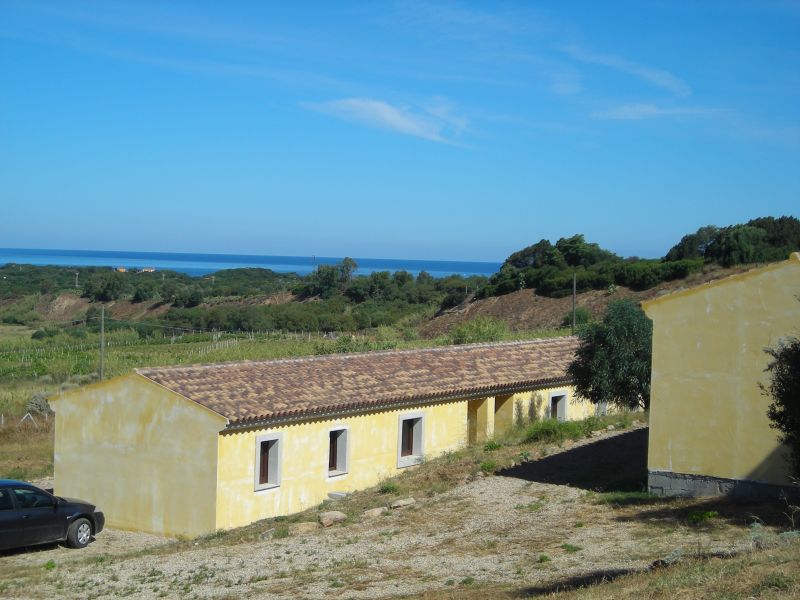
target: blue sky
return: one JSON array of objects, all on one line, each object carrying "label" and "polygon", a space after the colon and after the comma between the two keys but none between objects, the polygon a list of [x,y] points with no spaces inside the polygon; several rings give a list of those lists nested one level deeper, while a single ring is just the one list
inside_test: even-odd
[{"label": "blue sky", "polygon": [[621,255],[661,256],[683,235],[707,224],[729,225],[762,215],[800,214],[800,3],[791,1],[651,2],[249,2],[47,2],[2,0],[0,8],[0,247],[27,247],[485,260],[497,260],[542,238],[555,239],[578,232]]}]

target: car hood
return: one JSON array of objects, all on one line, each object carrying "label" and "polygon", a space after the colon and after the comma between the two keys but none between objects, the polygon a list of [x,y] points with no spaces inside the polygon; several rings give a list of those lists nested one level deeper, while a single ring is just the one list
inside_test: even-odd
[{"label": "car hood", "polygon": [[89,502],[80,499],[67,497],[59,497],[60,500],[66,503],[73,504],[77,504],[85,506],[94,508],[96,506]]}]

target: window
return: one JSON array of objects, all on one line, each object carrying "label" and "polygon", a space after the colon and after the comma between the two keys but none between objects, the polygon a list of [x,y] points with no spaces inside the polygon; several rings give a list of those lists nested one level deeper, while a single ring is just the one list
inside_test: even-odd
[{"label": "window", "polygon": [[550,418],[559,420],[560,421],[565,421],[567,417],[567,395],[563,392],[550,393]]},{"label": "window", "polygon": [[14,508],[12,503],[10,491],[7,489],[0,489],[0,511],[5,510],[11,510]]},{"label": "window", "polygon": [[329,431],[328,475],[329,476],[338,476],[347,473],[348,469],[348,430],[344,428]]},{"label": "window", "polygon": [[51,507],[54,505],[53,498],[49,495],[42,491],[28,488],[14,488],[13,492],[16,498],[17,504],[20,508],[26,509],[28,508]]},{"label": "window", "polygon": [[413,413],[411,414],[401,415],[399,419],[398,444],[398,467],[405,467],[419,463],[424,454],[423,443],[423,424],[424,419],[422,413]]},{"label": "window", "polygon": [[270,434],[257,437],[256,442],[255,473],[255,491],[274,488],[280,485],[281,446],[282,438],[282,434]]}]

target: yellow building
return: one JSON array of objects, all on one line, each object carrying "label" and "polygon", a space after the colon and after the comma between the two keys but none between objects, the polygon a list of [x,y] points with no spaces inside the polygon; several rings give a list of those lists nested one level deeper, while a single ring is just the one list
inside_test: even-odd
[{"label": "yellow building", "polygon": [[348,492],[369,487],[428,457],[484,440],[534,417],[584,418],[595,411],[591,404],[575,399],[565,371],[578,342],[574,337],[521,342],[468,345],[417,350],[331,355],[282,360],[139,369],[134,373],[67,392],[53,400],[56,419],[54,467],[56,494],[90,499],[104,510],[108,526],[176,536],[192,536],[247,524],[260,519],[297,512],[321,503],[331,492]]},{"label": "yellow building", "polygon": [[786,450],[777,440],[778,433],[770,427],[767,410],[771,400],[762,393],[758,383],[767,383],[766,367],[770,359],[763,349],[775,346],[781,339],[798,334],[800,327],[800,254],[794,253],[789,260],[644,302],[644,309],[654,323],[648,464],[650,491],[665,495],[775,495],[787,490],[788,465],[784,457]]}]

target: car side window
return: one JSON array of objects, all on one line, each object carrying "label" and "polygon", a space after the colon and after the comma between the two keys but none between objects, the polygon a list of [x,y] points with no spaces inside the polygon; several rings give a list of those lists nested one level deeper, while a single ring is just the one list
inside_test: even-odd
[{"label": "car side window", "polygon": [[48,507],[53,506],[53,499],[47,494],[41,491],[27,488],[13,488],[13,492],[19,506],[24,509],[31,508]]},{"label": "car side window", "polygon": [[6,489],[0,489],[0,511],[7,510],[13,510],[14,507],[11,499],[10,490]]}]

